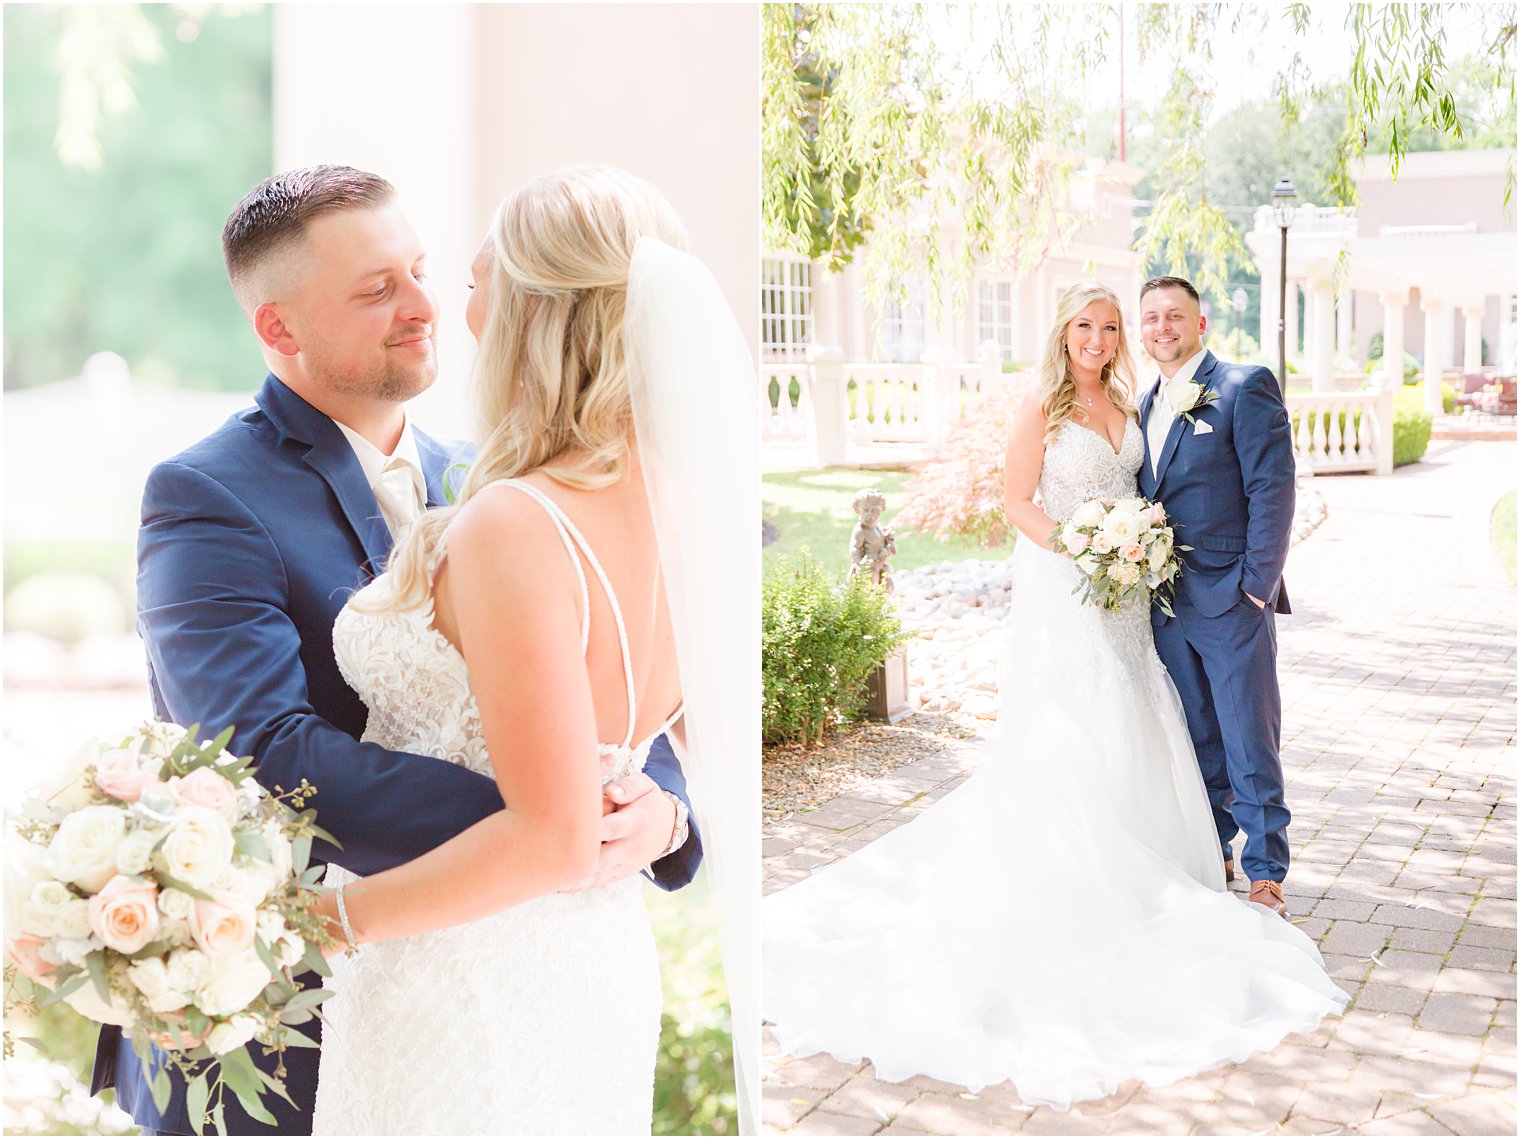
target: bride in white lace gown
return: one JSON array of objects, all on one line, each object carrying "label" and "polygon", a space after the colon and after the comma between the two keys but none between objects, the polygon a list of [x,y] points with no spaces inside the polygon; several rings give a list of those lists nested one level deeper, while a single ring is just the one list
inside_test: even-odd
[{"label": "bride in white lace gown", "polygon": [[678,717],[683,689],[653,510],[660,500],[634,437],[633,389],[623,334],[641,238],[684,246],[684,230],[664,199],[649,185],[609,168],[576,168],[538,179],[505,200],[477,262],[467,319],[481,343],[478,373],[488,437],[454,507],[429,514],[398,545],[386,572],[354,596],[333,632],[338,665],[370,710],[365,740],[462,764],[496,778],[507,808],[411,863],[361,880],[332,867],[339,890],[321,903],[337,934],[363,947],[334,959],[313,1128],[320,1134],[648,1134],[662,997],[655,949],[637,875],[600,888],[580,889],[595,865],[602,784],[641,769],[651,741]]},{"label": "bride in white lace gown", "polygon": [[1133,496],[1144,447],[1127,388],[1127,351],[1116,297],[1103,286],[1077,286],[1062,297],[1044,366],[1049,383],[1020,409],[1009,458],[1009,517],[1020,529],[997,734],[975,774],[928,812],[763,903],[763,1011],[785,1052],[872,1060],[878,1078],[895,1082],[919,1073],[975,1089],[1011,1079],[1024,1102],[1058,1106],[1109,1095],[1126,1078],[1161,1084],[1251,1055],[1343,1008],[1348,998],[1327,978],[1315,945],[1289,922],[1227,894],[1215,828],[1177,693],[1153,649],[1148,606],[1108,612],[1074,598],[1079,572],[1070,559],[1047,548],[1055,519],[1066,519],[1087,499]]}]

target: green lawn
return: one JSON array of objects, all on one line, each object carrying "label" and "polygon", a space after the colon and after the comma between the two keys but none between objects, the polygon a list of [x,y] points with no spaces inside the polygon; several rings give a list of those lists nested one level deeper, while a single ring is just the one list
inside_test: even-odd
[{"label": "green lawn", "polygon": [[1502,567],[1512,583],[1516,583],[1516,491],[1512,490],[1496,503],[1491,518],[1491,531],[1494,545]]},{"label": "green lawn", "polygon": [[[910,476],[904,471],[866,471],[843,468],[826,468],[764,474],[762,481],[763,520],[776,529],[776,540],[764,549],[766,565],[807,545],[813,557],[829,569],[842,574],[848,569],[849,537],[857,520],[850,505],[856,491],[874,486],[887,497],[885,521],[889,526],[906,501],[902,489]],[[1008,555],[1010,546],[987,551],[964,541],[941,542],[929,537],[899,533],[897,537],[898,555],[891,560],[895,570],[904,571],[935,562],[978,557],[992,559]]]}]

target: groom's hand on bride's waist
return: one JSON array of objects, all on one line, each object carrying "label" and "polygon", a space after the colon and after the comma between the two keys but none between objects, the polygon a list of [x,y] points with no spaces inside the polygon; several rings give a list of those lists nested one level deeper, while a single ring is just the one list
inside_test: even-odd
[{"label": "groom's hand on bride's waist", "polygon": [[676,826],[676,809],[670,798],[646,775],[640,773],[618,779],[607,787],[601,822],[601,844],[597,870],[591,878],[567,888],[569,892],[604,886],[642,871],[666,852]]}]

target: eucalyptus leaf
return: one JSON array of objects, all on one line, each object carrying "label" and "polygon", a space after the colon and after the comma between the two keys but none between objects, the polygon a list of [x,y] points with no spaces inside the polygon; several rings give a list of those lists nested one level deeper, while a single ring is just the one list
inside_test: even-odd
[{"label": "eucalyptus leaf", "polygon": [[155,1107],[161,1113],[167,1109],[172,1093],[172,1087],[167,1070],[161,1067],[155,1073],[150,1084],[150,1090]]},{"label": "eucalyptus leaf", "polygon": [[186,1111],[192,1127],[197,1135],[204,1134],[204,1126],[207,1119],[207,1105],[209,1097],[209,1088],[206,1074],[202,1071],[188,1086],[186,1092]]},{"label": "eucalyptus leaf", "polygon": [[106,969],[105,950],[98,950],[87,955],[85,961],[89,976],[97,992],[106,1003],[110,1004],[112,1000]]}]

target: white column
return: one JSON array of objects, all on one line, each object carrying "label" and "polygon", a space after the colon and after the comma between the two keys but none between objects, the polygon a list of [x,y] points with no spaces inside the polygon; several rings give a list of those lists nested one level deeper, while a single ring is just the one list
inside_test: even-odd
[{"label": "white column", "polygon": [[1484,310],[1483,305],[1463,306],[1462,312],[1464,319],[1464,337],[1463,370],[1467,373],[1475,373],[1481,371],[1481,335]]},{"label": "white column", "polygon": [[811,463],[821,466],[843,465],[846,457],[848,410],[846,383],[844,368],[845,355],[841,348],[814,344],[807,349],[807,356],[810,368],[813,420],[810,440]]},{"label": "white column", "polygon": [[428,251],[429,273],[438,295],[437,346],[438,380],[411,405],[419,422],[438,435],[458,437],[474,434],[467,395],[474,344],[462,320],[468,267],[484,233],[486,218],[477,215],[475,192],[479,153],[477,125],[481,111],[476,82],[477,14],[471,5],[394,4],[280,4],[273,8],[273,84],[274,164],[276,171],[323,163],[351,165],[380,175],[397,187],[398,204]]},{"label": "white column", "polygon": [[1374,386],[1396,391],[1403,383],[1404,330],[1404,311],[1407,301],[1407,292],[1400,291],[1381,295],[1384,308],[1383,339],[1384,351],[1382,372],[1375,374]]},{"label": "white column", "polygon": [[1324,278],[1311,278],[1306,285],[1306,311],[1309,315],[1306,355],[1312,381],[1311,386],[1314,392],[1331,392],[1335,390],[1334,371],[1334,295],[1330,282]]},{"label": "white column", "polygon": [[1352,339],[1353,292],[1348,288],[1343,288],[1338,293],[1336,299],[1336,338],[1335,353],[1338,358],[1353,358]]},{"label": "white column", "polygon": [[1296,280],[1289,280],[1287,285],[1285,310],[1286,316],[1286,339],[1288,359],[1298,364],[1302,362],[1303,356],[1300,337],[1299,308],[1300,285]]},{"label": "white column", "polygon": [[1446,353],[1445,334],[1449,319],[1449,313],[1445,303],[1438,299],[1430,298],[1421,300],[1421,308],[1425,315],[1424,339],[1425,343],[1425,358],[1423,371],[1425,408],[1433,415],[1440,415],[1442,411],[1440,384],[1443,365]]},{"label": "white column", "polygon": [[1261,277],[1260,298],[1260,330],[1259,341],[1263,354],[1269,360],[1274,371],[1278,369],[1278,324],[1280,277],[1269,269],[1264,269]]}]

